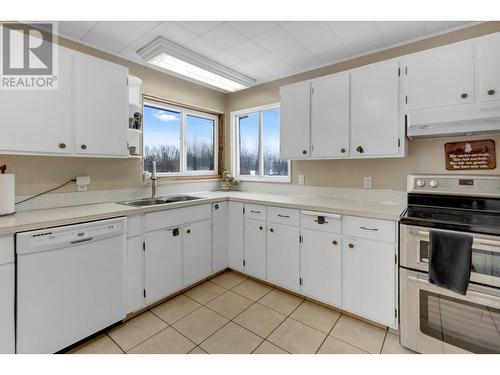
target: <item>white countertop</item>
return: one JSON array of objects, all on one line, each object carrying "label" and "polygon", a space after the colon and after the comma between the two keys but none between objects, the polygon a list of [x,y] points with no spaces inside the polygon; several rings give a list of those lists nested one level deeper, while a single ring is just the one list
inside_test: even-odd
[{"label": "white countertop", "polygon": [[257,193],[242,191],[227,192],[213,191],[214,192],[188,193],[203,198],[198,200],[145,207],[134,207],[116,203],[102,203],[47,209],[24,211],[5,217],[0,217],[0,235],[64,225],[130,215],[202,204],[228,199],[234,201],[242,201],[256,204],[275,205],[285,207],[358,216],[390,220],[398,220],[405,207],[403,204],[391,202],[382,202],[367,200],[343,199],[331,197],[300,195],[288,195]]}]

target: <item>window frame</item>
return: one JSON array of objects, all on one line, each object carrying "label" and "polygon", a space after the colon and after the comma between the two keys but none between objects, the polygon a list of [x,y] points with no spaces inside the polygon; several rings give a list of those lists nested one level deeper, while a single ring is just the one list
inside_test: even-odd
[{"label": "window frame", "polygon": [[[219,116],[209,113],[179,106],[157,102],[152,100],[144,100],[142,104],[143,114],[145,106],[173,112],[178,112],[180,115],[180,138],[179,142],[180,152],[180,172],[157,172],[157,177],[192,177],[203,176],[212,177],[220,175],[218,161],[219,163]],[[188,115],[209,119],[214,121],[213,148],[214,146],[214,171],[206,170],[191,171],[187,170],[187,147],[186,132],[187,122],[186,120]],[[146,146],[143,139],[142,155],[143,161],[143,173],[145,172],[144,167],[145,148]],[[143,124],[143,138],[145,134],[145,124]]]},{"label": "window frame", "polygon": [[248,116],[258,113],[259,119],[259,133],[258,137],[259,159],[259,169],[260,173],[264,173],[264,150],[262,142],[263,124],[262,117],[262,113],[268,111],[276,109],[280,109],[280,102],[272,104],[249,108],[231,112],[230,116],[231,124],[232,141],[231,144],[231,162],[233,174],[241,181],[266,182],[287,183],[291,183],[291,161],[287,159],[288,169],[288,176],[266,176],[262,174],[253,176],[240,174],[240,135],[239,118],[243,116]]}]

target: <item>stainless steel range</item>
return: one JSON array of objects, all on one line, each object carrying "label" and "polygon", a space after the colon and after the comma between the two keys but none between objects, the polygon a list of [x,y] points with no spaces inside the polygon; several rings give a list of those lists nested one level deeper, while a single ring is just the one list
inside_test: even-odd
[{"label": "stainless steel range", "polygon": [[[408,177],[408,206],[401,218],[400,233],[400,308],[401,316],[400,326],[401,342],[404,346],[421,353],[500,353],[500,177],[461,175],[445,175],[439,176],[419,175]],[[435,285],[428,282],[428,257],[429,233],[431,231],[467,232],[473,237],[471,279],[465,296]]]}]

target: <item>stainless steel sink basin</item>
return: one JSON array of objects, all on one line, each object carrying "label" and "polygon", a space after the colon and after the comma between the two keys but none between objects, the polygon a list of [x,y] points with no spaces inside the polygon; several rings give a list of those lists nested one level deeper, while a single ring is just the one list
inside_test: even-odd
[{"label": "stainless steel sink basin", "polygon": [[185,196],[183,195],[181,196],[162,197],[156,198],[146,198],[128,201],[122,202],[118,202],[121,204],[138,207],[140,207],[156,205],[172,203],[202,199],[194,196]]}]

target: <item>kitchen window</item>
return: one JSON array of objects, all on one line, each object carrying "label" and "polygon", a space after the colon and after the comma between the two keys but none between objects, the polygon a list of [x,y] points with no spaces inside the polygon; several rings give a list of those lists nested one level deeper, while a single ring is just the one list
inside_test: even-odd
[{"label": "kitchen window", "polygon": [[234,136],[233,149],[233,167],[236,175],[240,180],[279,182],[290,182],[290,163],[288,160],[280,159],[279,151],[280,147],[280,113],[279,104],[249,109],[232,113],[232,128]]},{"label": "kitchen window", "polygon": [[181,107],[146,102],[143,109],[144,145],[144,171],[152,172],[152,161],[156,161],[158,176],[187,176],[218,175],[218,116]]}]

